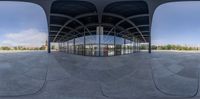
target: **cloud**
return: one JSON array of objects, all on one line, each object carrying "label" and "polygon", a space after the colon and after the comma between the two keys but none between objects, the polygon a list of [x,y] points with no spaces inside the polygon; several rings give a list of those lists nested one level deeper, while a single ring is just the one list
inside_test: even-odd
[{"label": "cloud", "polygon": [[23,46],[34,47],[38,47],[45,44],[45,43],[47,39],[47,33],[43,32],[38,31],[40,30],[34,29],[26,29],[28,30],[19,31],[21,32],[11,33],[7,33],[3,35],[3,39],[4,40],[0,41],[0,46]]}]

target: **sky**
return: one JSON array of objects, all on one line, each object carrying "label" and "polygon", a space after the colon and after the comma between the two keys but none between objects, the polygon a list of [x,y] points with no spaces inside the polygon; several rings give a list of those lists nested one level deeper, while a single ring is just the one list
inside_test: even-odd
[{"label": "sky", "polygon": [[38,47],[44,44],[47,39],[47,35],[48,33],[46,16],[42,8],[38,5],[30,3],[20,2],[5,2],[1,1],[0,4],[0,46],[18,46],[16,45],[27,46]]},{"label": "sky", "polygon": [[200,46],[200,2],[196,1],[192,1],[190,2],[179,2],[167,3],[162,5],[157,8],[154,14],[153,19],[151,34],[152,34],[152,44],[158,45],[169,44],[176,44],[192,46]]},{"label": "sky", "polygon": [[[154,14],[153,19],[151,34],[152,40],[152,44],[160,45],[167,44],[177,44],[193,46],[200,46],[200,2],[196,1],[192,1],[190,2],[179,2],[167,3],[162,5],[157,8]],[[1,11],[0,18],[0,46],[15,46],[19,45],[26,46],[40,46],[44,44],[47,39],[47,33],[48,35],[47,23],[44,11],[43,10],[40,6],[35,4],[22,2],[5,2],[1,1],[0,4],[0,13]]]}]

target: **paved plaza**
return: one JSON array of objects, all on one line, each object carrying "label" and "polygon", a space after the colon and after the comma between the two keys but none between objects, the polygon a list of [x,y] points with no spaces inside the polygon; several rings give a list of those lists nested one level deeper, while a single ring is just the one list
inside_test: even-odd
[{"label": "paved plaza", "polygon": [[190,98],[195,99],[199,98],[200,94],[198,91],[199,87],[200,54],[198,53],[165,52],[154,52],[151,54],[144,52],[118,56],[108,57],[95,57],[74,55],[61,52],[53,52],[49,54],[45,52],[17,52],[7,53],[5,52],[0,54],[0,99],[177,99]]}]

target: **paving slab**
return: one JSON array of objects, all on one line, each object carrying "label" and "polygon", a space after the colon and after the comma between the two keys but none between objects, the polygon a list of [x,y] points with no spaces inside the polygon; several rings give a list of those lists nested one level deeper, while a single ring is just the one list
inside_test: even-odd
[{"label": "paving slab", "polygon": [[[137,53],[133,54],[110,57],[95,57],[83,56],[68,54],[61,52],[55,52],[48,54],[45,52],[24,52],[22,53],[0,53],[0,95],[5,96],[3,97],[0,96],[0,99],[187,99],[187,96],[191,96],[195,94],[198,88],[199,81],[198,83],[199,76],[198,76],[200,60],[200,55],[193,53],[162,52],[155,52],[151,54],[145,53]],[[190,98],[191,99],[198,99],[200,95],[197,92],[197,96]],[[12,97],[7,97],[11,95]]]}]

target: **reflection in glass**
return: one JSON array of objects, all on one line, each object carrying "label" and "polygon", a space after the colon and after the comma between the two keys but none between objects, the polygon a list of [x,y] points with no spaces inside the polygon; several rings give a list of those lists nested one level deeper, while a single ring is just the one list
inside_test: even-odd
[{"label": "reflection in glass", "polygon": [[136,51],[139,51],[139,46],[137,38],[133,38],[132,40],[120,37],[108,35],[89,35],[87,36],[80,37],[73,39],[71,39],[65,42],[61,42],[57,45],[59,45],[59,50],[71,54],[83,55],[88,56],[110,56],[121,55],[133,53]]}]

